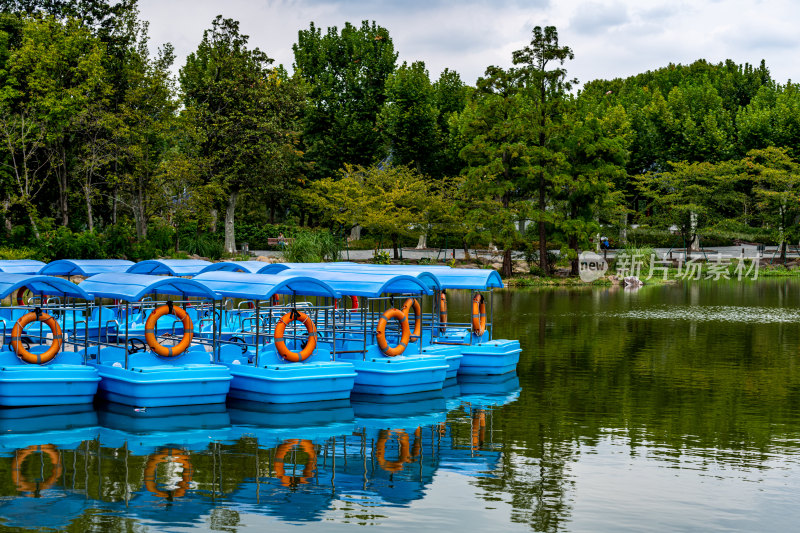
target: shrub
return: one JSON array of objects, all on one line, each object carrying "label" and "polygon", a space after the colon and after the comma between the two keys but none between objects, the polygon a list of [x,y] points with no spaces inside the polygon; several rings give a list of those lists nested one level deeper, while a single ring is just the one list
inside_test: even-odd
[{"label": "shrub", "polygon": [[387,265],[391,263],[391,258],[390,254],[386,251],[381,249],[375,249],[371,262],[376,264],[380,264]]},{"label": "shrub", "polygon": [[6,247],[0,247],[0,260],[7,260],[35,259],[39,256],[35,249],[24,247],[20,248]]},{"label": "shrub", "polygon": [[316,231],[300,230],[294,234],[293,240],[288,241],[287,245],[283,252],[283,260],[287,262],[310,263],[328,261],[337,261],[340,256],[341,248],[340,241],[327,231]]},{"label": "shrub", "polygon": [[197,234],[184,236],[181,241],[181,248],[188,253],[212,259],[219,259],[225,254],[224,245],[224,241],[217,235],[209,233],[199,233]]}]

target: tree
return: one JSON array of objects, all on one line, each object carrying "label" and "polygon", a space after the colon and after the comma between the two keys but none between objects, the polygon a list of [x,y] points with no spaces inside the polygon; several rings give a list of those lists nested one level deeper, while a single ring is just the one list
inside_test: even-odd
[{"label": "tree", "polygon": [[400,238],[417,235],[424,230],[426,216],[431,204],[431,196],[426,179],[412,168],[401,166],[380,167],[375,165],[368,167],[346,165],[338,179],[326,178],[313,182],[306,195],[307,201],[325,220],[343,225],[359,224],[374,234],[388,237],[392,242],[395,259],[399,259]]},{"label": "tree", "polygon": [[785,263],[787,243],[789,239],[796,240],[800,233],[797,220],[800,215],[800,164],[789,156],[788,149],[771,147],[761,150],[751,150],[741,162],[742,169],[747,179],[755,183],[753,190],[757,202],[756,206],[762,210],[762,215],[767,224],[772,228],[781,246],[780,260]]},{"label": "tree", "polygon": [[648,218],[665,229],[676,225],[686,246],[695,241],[700,230],[711,226],[725,219],[731,207],[742,204],[741,192],[736,187],[736,161],[719,163],[701,162],[683,162],[669,163],[671,169],[665,172],[653,172],[636,177],[644,195],[651,201],[652,212]]},{"label": "tree", "polygon": [[[461,208],[466,214],[466,221],[471,235],[488,234],[492,242],[504,250],[503,276],[511,276],[511,250],[517,239],[517,223],[527,217],[530,207],[527,201],[536,170],[531,161],[543,165],[543,154],[535,152],[536,148],[532,146],[530,125],[539,117],[536,102],[527,95],[519,83],[518,71],[489,66],[485,76],[478,80],[478,88],[465,108],[454,120],[466,144],[459,154],[466,164]],[[549,168],[563,164],[563,155],[551,152],[553,159],[547,162]]]},{"label": "tree", "polygon": [[530,164],[534,167],[537,183],[538,200],[533,215],[539,226],[539,244],[540,266],[546,273],[548,269],[546,224],[550,216],[547,212],[547,194],[561,158],[555,154],[552,143],[558,132],[561,113],[565,98],[575,80],[567,80],[567,72],[563,67],[564,61],[575,58],[571,48],[559,44],[557,29],[553,26],[542,27],[536,26],[533,30],[533,37],[529,45],[513,53],[513,61],[515,65],[521,65],[519,72],[522,76],[521,82],[537,99],[534,119],[531,125],[535,130],[531,144],[535,147],[530,156]]},{"label": "tree", "polygon": [[401,165],[412,165],[421,173],[430,175],[435,172],[439,160],[441,135],[437,125],[438,112],[435,101],[435,92],[430,82],[428,73],[423,62],[418,61],[409,66],[405,63],[389,76],[386,82],[386,99],[378,117],[378,124],[384,136],[393,163]]},{"label": "tree", "polygon": [[385,82],[394,69],[397,56],[388,30],[373,22],[363,21],[359,28],[347,22],[340,32],[334,27],[329,27],[325,34],[312,23],[308,30],[299,31],[297,43],[293,45],[295,71],[300,74],[310,87],[308,108],[305,115],[303,134],[307,160],[315,163],[309,175],[314,179],[333,176],[346,164],[368,166],[384,156],[383,140],[376,126],[377,116],[385,100]]},{"label": "tree", "polygon": [[619,220],[623,202],[620,185],[624,186],[627,176],[625,168],[629,155],[628,149],[631,137],[630,125],[623,107],[619,105],[609,109],[599,108],[579,98],[566,122],[569,126],[562,142],[568,165],[557,184],[555,197],[562,213],[555,226],[565,234],[572,262],[572,275],[578,276],[578,255],[580,247],[587,248],[590,240],[600,229],[601,220],[607,223]]},{"label": "tree", "polygon": [[[20,45],[9,53],[0,88],[0,135],[9,157],[7,164],[13,178],[16,203],[25,208],[34,233],[38,239],[37,212],[33,201],[43,189],[46,180],[53,172],[67,174],[67,144],[88,108],[100,110],[108,93],[103,64],[103,46],[79,21],[72,19],[62,23],[51,17],[35,19],[26,19],[23,24]],[[66,186],[59,179],[60,207],[66,221]]]},{"label": "tree", "polygon": [[[199,155],[207,162],[206,181],[215,181],[227,196],[225,222],[225,249],[229,254],[235,252],[234,216],[240,193],[254,191],[272,174],[281,177],[295,177],[299,168],[297,160],[302,154],[297,143],[296,122],[299,116],[302,93],[291,86],[295,82],[269,67],[273,60],[260,50],[247,48],[248,36],[240,34],[238,22],[218,16],[213,22],[211,30],[206,30],[198,49],[187,57],[186,65],[180,70],[180,80],[185,105],[197,120],[201,141]],[[285,86],[295,96],[283,101]]]},{"label": "tree", "polygon": [[175,195],[166,194],[162,180],[163,176],[170,173],[164,170],[164,163],[186,135],[184,130],[192,126],[178,121],[174,82],[169,71],[175,58],[171,46],[163,47],[156,57],[151,57],[148,51],[146,38],[141,38],[134,53],[129,54],[127,60],[125,90],[117,112],[118,125],[114,132],[117,166],[112,177],[115,205],[117,201],[129,207],[132,212],[138,239],[143,241],[147,236],[147,224],[151,217],[169,206]]}]

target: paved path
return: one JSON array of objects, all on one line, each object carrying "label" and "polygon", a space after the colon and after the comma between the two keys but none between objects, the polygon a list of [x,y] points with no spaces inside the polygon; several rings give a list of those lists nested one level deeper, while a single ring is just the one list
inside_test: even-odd
[{"label": "paved path", "polygon": [[[437,249],[427,249],[419,250],[412,248],[404,248],[401,253],[404,260],[418,260],[424,258],[428,258],[442,262],[451,259],[454,255],[457,260],[464,260],[464,254],[463,249],[449,249],[445,252]],[[757,247],[753,245],[744,245],[740,246],[714,247],[704,251],[711,260],[718,253],[724,258],[744,257],[749,258],[755,257],[757,253]],[[343,250],[341,260],[364,261],[370,260],[373,256],[373,250]],[[492,254],[485,250],[470,250],[470,256],[475,257],[476,255],[485,260],[502,261],[502,252]],[[273,258],[280,258],[282,252],[276,251],[262,251],[254,250],[250,252],[255,256],[263,256]],[[667,248],[655,248],[655,252],[662,258],[671,250]],[[615,257],[620,251],[611,249],[607,253],[607,257],[610,259]],[[524,253],[515,251],[512,257],[516,260],[524,259]],[[683,256],[683,252],[672,250],[672,257],[677,259]],[[383,250],[393,257],[393,251],[390,247]],[[772,252],[763,255],[767,260],[772,256]],[[701,255],[701,252],[692,252],[693,257]],[[551,250],[558,256],[558,250]]]}]

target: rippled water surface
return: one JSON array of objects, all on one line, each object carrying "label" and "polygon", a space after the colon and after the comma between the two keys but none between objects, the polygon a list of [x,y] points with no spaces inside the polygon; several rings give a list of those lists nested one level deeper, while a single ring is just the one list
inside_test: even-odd
[{"label": "rippled water surface", "polygon": [[[110,406],[94,409],[0,411],[0,530],[143,531],[365,530],[375,528],[400,531],[795,531],[800,518],[800,367],[796,362],[800,345],[800,283],[768,280],[747,284],[722,283],[651,287],[632,292],[604,288],[498,291],[494,296],[495,337],[520,339],[524,349],[516,377],[487,383],[453,382],[443,393],[411,397],[394,404],[375,403],[373,398],[278,410],[241,403],[175,412]],[[449,318],[466,317],[469,294],[451,293]]]}]

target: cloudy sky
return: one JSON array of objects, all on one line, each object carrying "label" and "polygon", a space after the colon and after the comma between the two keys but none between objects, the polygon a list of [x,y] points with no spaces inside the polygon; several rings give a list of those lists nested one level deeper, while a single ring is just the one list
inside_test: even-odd
[{"label": "cloudy sky", "polygon": [[291,49],[299,30],[307,28],[311,20],[319,27],[340,26],[346,21],[374,20],[389,30],[401,61],[423,60],[434,79],[446,67],[458,71],[466,83],[474,83],[488,65],[510,66],[511,52],[529,43],[534,25],[556,25],[561,43],[572,47],[576,58],[567,65],[569,75],[582,83],[597,78],[624,77],[675,62],[688,63],[702,57],[714,63],[729,58],[739,63],[758,63],[763,57],[776,80],[799,79],[800,34],[795,27],[800,18],[800,3],[796,0],[586,0],[463,0],[459,1],[435,0],[140,0],[141,17],[149,21],[152,45],[171,42],[176,48],[178,67],[201,40],[202,34],[217,14],[240,20],[242,32],[250,36],[250,42],[290,69],[294,60]]}]

